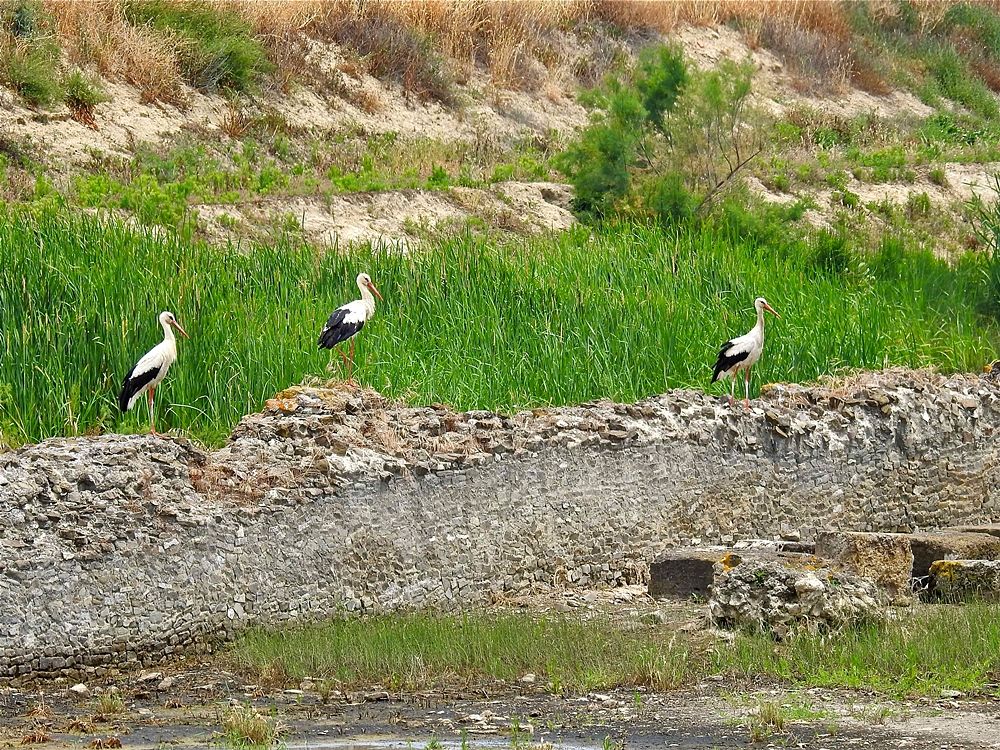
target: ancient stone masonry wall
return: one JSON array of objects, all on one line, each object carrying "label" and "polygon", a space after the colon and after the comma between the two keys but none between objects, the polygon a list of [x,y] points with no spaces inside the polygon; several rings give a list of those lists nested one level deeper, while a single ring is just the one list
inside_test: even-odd
[{"label": "ancient stone masonry wall", "polygon": [[861,377],[837,389],[771,386],[749,413],[701,393],[676,391],[632,405],[602,403],[510,415],[393,406],[374,393],[292,388],[240,423],[226,448],[208,453],[185,441],[126,435],[49,441],[0,456],[0,677],[121,666],[207,646],[243,626],[350,612],[473,602],[538,587],[643,581],[650,558],[673,544],[724,542],[735,537],[812,536],[816,527],[898,531],[998,519],[1000,383],[970,376],[947,379],[922,373],[890,372]]}]

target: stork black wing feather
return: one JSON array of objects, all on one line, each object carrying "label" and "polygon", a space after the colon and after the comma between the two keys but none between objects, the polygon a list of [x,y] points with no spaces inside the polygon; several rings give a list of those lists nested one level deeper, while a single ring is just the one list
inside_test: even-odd
[{"label": "stork black wing feather", "polygon": [[364,327],[364,320],[347,320],[351,310],[347,308],[338,308],[330,316],[319,337],[318,344],[319,348],[331,349],[340,343],[349,339]]},{"label": "stork black wing feather", "polygon": [[158,367],[147,370],[135,375],[135,365],[125,377],[121,391],[118,397],[118,404],[122,412],[128,411],[129,407],[129,401],[159,374],[161,368]]},{"label": "stork black wing feather", "polygon": [[735,343],[731,340],[723,344],[718,355],[717,361],[714,367],[713,376],[711,382],[716,382],[723,373],[729,370],[735,365],[744,360],[749,356],[749,348],[734,354],[728,353]]}]

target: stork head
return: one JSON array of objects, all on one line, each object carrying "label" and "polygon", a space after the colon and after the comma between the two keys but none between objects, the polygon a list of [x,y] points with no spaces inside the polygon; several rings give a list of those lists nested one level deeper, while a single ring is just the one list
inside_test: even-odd
[{"label": "stork head", "polygon": [[367,289],[371,291],[379,300],[383,300],[382,296],[374,285],[370,277],[367,273],[361,272],[357,278],[357,284],[362,290]]},{"label": "stork head", "polygon": [[770,306],[764,297],[758,297],[755,301],[754,305],[759,315],[762,311],[766,311],[780,319],[781,316]]},{"label": "stork head", "polygon": [[186,338],[190,338],[189,336],[180,324],[172,312],[164,311],[159,316],[159,321],[166,331],[167,327],[175,328],[178,331]]}]

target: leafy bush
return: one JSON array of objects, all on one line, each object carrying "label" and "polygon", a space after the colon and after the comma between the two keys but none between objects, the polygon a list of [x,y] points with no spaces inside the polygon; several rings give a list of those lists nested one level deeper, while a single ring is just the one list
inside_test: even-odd
[{"label": "leafy bush", "polygon": [[177,49],[182,75],[193,86],[208,91],[227,89],[239,92],[249,91],[255,88],[260,78],[273,69],[262,44],[255,38],[247,21],[235,13],[215,6],[208,2],[193,2],[177,3],[166,0],[131,0],[125,6],[126,19],[134,25],[146,25],[174,36],[178,39]]}]

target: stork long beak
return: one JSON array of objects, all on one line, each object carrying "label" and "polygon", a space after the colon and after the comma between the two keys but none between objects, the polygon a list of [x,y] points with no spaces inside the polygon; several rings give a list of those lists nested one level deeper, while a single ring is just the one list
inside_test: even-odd
[{"label": "stork long beak", "polygon": [[369,289],[379,300],[384,301],[382,296],[373,283],[370,282],[366,285]]},{"label": "stork long beak", "polygon": [[781,317],[768,303],[764,303],[762,307],[765,310],[771,313],[776,317],[780,319]]},{"label": "stork long beak", "polygon": [[170,325],[178,330],[185,338],[190,339],[190,337],[184,329],[180,324],[180,323],[175,320],[170,323]]}]

